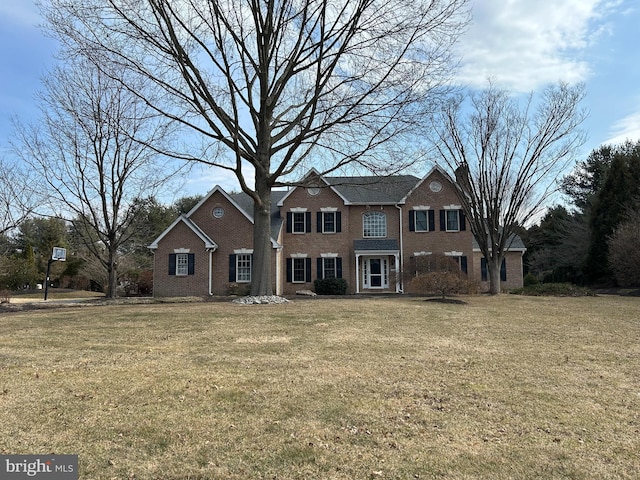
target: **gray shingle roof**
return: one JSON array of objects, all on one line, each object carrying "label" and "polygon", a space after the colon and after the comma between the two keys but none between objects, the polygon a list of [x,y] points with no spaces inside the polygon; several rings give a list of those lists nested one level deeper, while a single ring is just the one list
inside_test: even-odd
[{"label": "gray shingle roof", "polygon": [[354,251],[395,251],[399,250],[399,247],[397,239],[361,239],[357,240],[354,240]]},{"label": "gray shingle roof", "polygon": [[[271,192],[271,229],[272,237],[277,237],[277,233],[282,225],[282,219],[280,215],[280,210],[277,204],[280,200],[288,192],[279,190],[275,190]],[[241,208],[242,208],[249,218],[253,219],[253,199],[247,194],[243,192],[238,193],[233,193],[228,196]]]},{"label": "gray shingle roof", "polygon": [[419,181],[420,179],[411,175],[394,175],[396,176],[382,177],[363,176],[351,177],[322,177],[348,202],[354,204],[394,204],[400,202]]}]

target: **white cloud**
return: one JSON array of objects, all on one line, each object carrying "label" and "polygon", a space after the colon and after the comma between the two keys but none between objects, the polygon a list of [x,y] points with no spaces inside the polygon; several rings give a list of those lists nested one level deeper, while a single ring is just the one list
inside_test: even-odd
[{"label": "white cloud", "polygon": [[561,80],[573,83],[586,80],[590,74],[589,64],[579,56],[600,36],[607,33],[606,17],[616,7],[620,5],[620,1],[590,0],[557,0],[552,2],[536,0],[473,0],[473,23],[459,44],[460,52],[463,57],[458,82],[473,87],[484,87],[489,77],[499,86],[518,92],[531,91],[543,85]]},{"label": "white cloud", "polygon": [[610,129],[611,137],[604,141],[603,144],[620,144],[628,140],[635,142],[640,140],[640,109],[622,118],[614,123]]},{"label": "white cloud", "polygon": [[[207,193],[217,185],[221,186],[227,193],[240,191],[240,186],[238,181],[234,174],[230,171],[222,168],[214,167],[196,166],[189,175],[184,187],[185,195],[203,195]],[[245,177],[250,186],[253,187],[253,170],[244,172]]]}]

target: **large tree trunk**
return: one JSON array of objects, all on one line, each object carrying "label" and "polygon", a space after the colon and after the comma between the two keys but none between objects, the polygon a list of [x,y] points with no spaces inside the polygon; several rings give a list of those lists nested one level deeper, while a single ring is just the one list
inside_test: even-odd
[{"label": "large tree trunk", "polygon": [[266,177],[256,172],[255,185],[255,190],[260,201],[254,201],[254,218],[253,241],[254,254],[253,255],[253,266],[251,290],[251,295],[273,295],[273,287],[271,279],[272,263],[271,228],[271,186]]},{"label": "large tree trunk", "polygon": [[502,260],[500,256],[492,256],[487,262],[487,266],[488,270],[490,287],[490,294],[497,295],[501,293],[501,277],[500,279],[501,260]]},{"label": "large tree trunk", "polygon": [[117,298],[117,263],[116,254],[113,252],[109,252],[107,269],[108,277],[107,294],[107,298]]}]

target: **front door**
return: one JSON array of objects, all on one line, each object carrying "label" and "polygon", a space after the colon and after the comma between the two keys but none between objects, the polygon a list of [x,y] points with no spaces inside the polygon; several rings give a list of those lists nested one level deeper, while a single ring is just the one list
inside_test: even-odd
[{"label": "front door", "polygon": [[388,260],[385,258],[369,258],[365,260],[364,268],[363,283],[365,288],[379,289],[388,288]]}]

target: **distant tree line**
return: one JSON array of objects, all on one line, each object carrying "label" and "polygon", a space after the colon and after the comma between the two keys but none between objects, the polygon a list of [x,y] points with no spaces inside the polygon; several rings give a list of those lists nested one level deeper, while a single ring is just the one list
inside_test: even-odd
[{"label": "distant tree line", "polygon": [[527,247],[526,264],[529,272],[545,282],[570,282],[580,284],[627,287],[640,285],[640,142],[628,141],[618,145],[604,145],[591,152],[587,159],[578,163],[574,171],[562,179],[562,191],[572,200],[569,207],[558,205],[550,209],[538,224],[527,229],[523,235]]},{"label": "distant tree line", "polygon": [[[57,287],[102,291],[109,293],[108,271],[99,263],[93,251],[101,249],[100,239],[87,238],[87,230],[77,227],[83,219],[76,219],[72,222],[53,217],[30,216],[19,224],[16,229],[0,234],[0,289],[18,290],[33,289],[44,283],[47,266],[54,246],[67,248],[67,258],[65,262],[54,262],[51,266],[50,281]],[[153,254],[146,248],[179,214],[187,212],[200,200],[200,196],[187,196],[179,199],[170,205],[164,205],[154,198],[138,199],[134,202],[135,217],[128,240],[119,246],[117,288],[122,290],[119,294],[150,294],[152,290],[152,270]],[[93,244],[92,250],[86,246]]]}]

